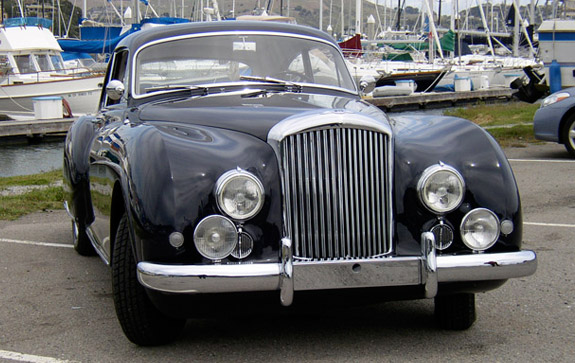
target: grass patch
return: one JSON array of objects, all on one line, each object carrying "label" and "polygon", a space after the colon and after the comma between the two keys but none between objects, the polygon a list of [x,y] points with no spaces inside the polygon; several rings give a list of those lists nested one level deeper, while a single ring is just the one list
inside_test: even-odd
[{"label": "grass patch", "polygon": [[492,128],[487,130],[498,142],[502,147],[524,147],[528,144],[540,143],[541,141],[535,139],[533,132],[533,125],[518,125],[513,127],[507,128]]},{"label": "grass patch", "polygon": [[30,175],[7,177],[0,177],[0,190],[6,189],[7,187],[18,186],[28,186],[49,185],[57,182],[62,180],[62,170],[61,169],[43,173]]},{"label": "grass patch", "polygon": [[483,127],[489,126],[504,125],[527,123],[532,123],[534,115],[539,106],[538,104],[532,104],[521,102],[510,102],[499,104],[484,104],[463,108],[449,109],[445,111],[445,115],[465,118]]},{"label": "grass patch", "polygon": [[482,127],[486,127],[488,132],[495,137],[495,138],[502,147],[520,147],[532,143],[536,143],[541,142],[534,138],[532,122],[534,114],[539,107],[539,104],[532,104],[521,102],[510,102],[501,104],[484,104],[463,108],[448,109],[444,113],[445,115],[459,117],[467,119]]},{"label": "grass patch", "polygon": [[49,188],[32,190],[22,194],[3,196],[0,195],[0,219],[5,220],[14,220],[24,215],[41,210],[56,209],[63,209],[64,193],[62,187],[47,187]]},{"label": "grass patch", "polygon": [[14,220],[24,215],[41,210],[56,209],[63,209],[64,194],[62,186],[52,186],[54,184],[62,181],[62,170],[55,170],[50,172],[30,175],[7,177],[0,177],[0,191],[4,191],[11,187],[22,187],[31,186],[35,187],[42,186],[46,187],[42,189],[35,189],[25,190],[20,193],[11,193],[8,195],[0,195],[0,220]]}]

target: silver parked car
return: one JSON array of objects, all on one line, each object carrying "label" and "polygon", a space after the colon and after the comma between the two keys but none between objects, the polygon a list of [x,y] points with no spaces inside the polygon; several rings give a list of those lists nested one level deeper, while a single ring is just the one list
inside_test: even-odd
[{"label": "silver parked car", "polygon": [[540,140],[550,141],[564,144],[571,156],[575,157],[575,87],[561,90],[552,94],[544,99],[540,107],[534,116],[534,133],[536,138]]}]

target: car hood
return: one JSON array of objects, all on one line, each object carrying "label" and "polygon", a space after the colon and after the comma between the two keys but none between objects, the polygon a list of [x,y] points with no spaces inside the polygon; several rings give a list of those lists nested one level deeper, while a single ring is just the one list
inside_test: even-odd
[{"label": "car hood", "polygon": [[377,108],[355,97],[341,97],[329,95],[307,94],[281,94],[273,93],[260,97],[248,97],[236,94],[171,100],[152,103],[141,106],[138,117],[140,121],[151,122],[172,123],[182,125],[201,125],[236,131],[249,134],[266,141],[269,130],[279,122],[294,115],[321,109],[336,109],[356,112],[368,115],[387,124],[388,120],[384,113]]}]

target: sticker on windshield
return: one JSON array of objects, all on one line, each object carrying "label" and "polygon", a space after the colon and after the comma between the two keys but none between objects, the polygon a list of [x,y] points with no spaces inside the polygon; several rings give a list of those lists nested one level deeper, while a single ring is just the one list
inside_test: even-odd
[{"label": "sticker on windshield", "polygon": [[233,51],[256,51],[256,42],[248,42],[243,41],[239,42],[233,42]]}]

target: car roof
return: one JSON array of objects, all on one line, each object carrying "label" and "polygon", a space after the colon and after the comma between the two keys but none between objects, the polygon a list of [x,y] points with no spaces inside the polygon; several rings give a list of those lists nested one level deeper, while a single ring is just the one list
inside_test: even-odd
[{"label": "car roof", "polygon": [[215,32],[237,31],[242,32],[246,31],[273,32],[291,33],[295,35],[300,35],[319,38],[337,45],[333,38],[328,34],[320,30],[305,26],[275,22],[253,21],[231,21],[195,22],[157,27],[142,31],[138,31],[126,37],[118,44],[117,48],[128,48],[133,50],[138,48],[145,44],[159,39],[175,37],[190,34],[197,34]]}]

